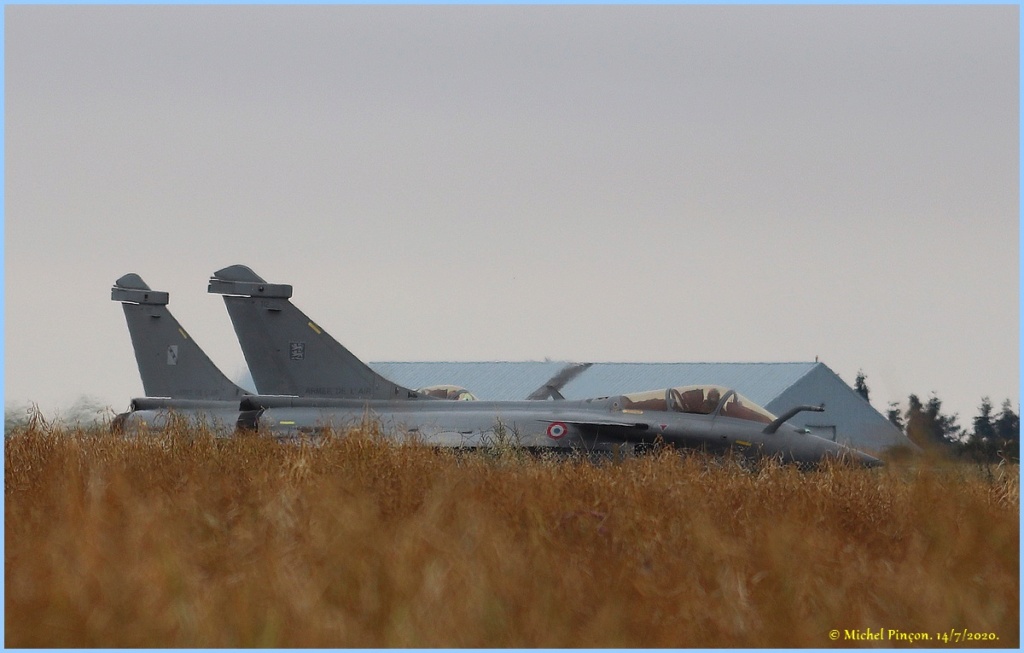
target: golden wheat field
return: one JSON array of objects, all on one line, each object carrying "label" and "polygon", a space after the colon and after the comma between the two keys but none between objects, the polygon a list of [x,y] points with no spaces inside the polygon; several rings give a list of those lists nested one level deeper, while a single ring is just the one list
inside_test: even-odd
[{"label": "golden wheat field", "polygon": [[386,442],[372,433],[358,432],[313,443],[284,444],[255,436],[219,440],[195,431],[135,438],[84,430],[30,427],[5,440],[5,644],[10,647],[450,647],[849,647],[854,646],[1017,647],[1019,643],[1019,469],[913,462],[869,470],[835,467],[810,472],[769,464],[751,470],[735,463],[668,451],[622,461],[552,460],[514,450],[460,454]]}]

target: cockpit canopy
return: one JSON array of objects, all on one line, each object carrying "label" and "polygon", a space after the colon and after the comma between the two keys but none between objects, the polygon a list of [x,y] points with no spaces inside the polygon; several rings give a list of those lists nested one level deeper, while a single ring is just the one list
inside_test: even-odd
[{"label": "cockpit canopy", "polygon": [[465,388],[453,385],[434,385],[416,389],[416,392],[432,397],[449,400],[470,401],[474,401],[478,399],[469,391]]},{"label": "cockpit canopy", "polygon": [[715,385],[693,385],[628,394],[623,396],[622,410],[646,410],[710,415],[714,414],[768,424],[772,423],[776,418],[772,413],[731,389]]}]

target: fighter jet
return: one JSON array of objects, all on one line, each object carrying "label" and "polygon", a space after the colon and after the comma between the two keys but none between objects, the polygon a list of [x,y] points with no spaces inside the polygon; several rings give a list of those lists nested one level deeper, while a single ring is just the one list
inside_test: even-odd
[{"label": "fighter jet", "polygon": [[287,388],[301,388],[301,397],[248,396],[241,400],[239,426],[277,434],[312,433],[360,425],[371,415],[393,438],[408,438],[431,446],[480,448],[508,438],[527,449],[539,450],[631,453],[659,444],[718,453],[733,451],[752,458],[776,457],[785,462],[816,463],[828,458],[845,459],[867,465],[881,464],[876,458],[785,424],[800,411],[823,411],[823,406],[797,406],[778,417],[731,389],[715,386],[689,386],[573,401],[438,401],[392,382],[373,372],[291,302],[292,286],[267,283],[247,266],[234,265],[213,273],[207,290],[223,297],[246,360],[259,388],[281,393]]}]

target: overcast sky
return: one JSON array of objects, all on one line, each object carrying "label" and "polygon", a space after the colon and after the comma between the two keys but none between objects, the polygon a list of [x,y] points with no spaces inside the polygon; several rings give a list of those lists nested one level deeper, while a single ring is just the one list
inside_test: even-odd
[{"label": "overcast sky", "polygon": [[1015,6],[471,7],[282,6],[162,7],[6,6],[5,403],[36,401],[45,411],[66,407],[85,394],[122,411],[142,390],[123,315],[108,293],[117,277],[132,271],[171,296],[170,310],[227,375],[240,379],[246,367],[221,299],[205,291],[209,274],[229,264],[245,263],[269,281],[294,285],[293,301],[362,359],[370,361],[572,360],[587,361],[823,361],[850,383],[863,368],[876,408],[934,391],[967,427],[984,394],[999,402],[1019,395],[1019,9]]}]

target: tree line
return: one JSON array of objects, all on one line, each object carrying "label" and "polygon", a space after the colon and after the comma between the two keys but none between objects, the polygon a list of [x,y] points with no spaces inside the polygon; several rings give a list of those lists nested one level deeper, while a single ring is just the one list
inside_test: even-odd
[{"label": "tree line", "polygon": [[[946,414],[942,412],[942,401],[933,393],[925,403],[915,394],[909,395],[906,409],[902,408],[900,402],[890,402],[887,414],[887,419],[921,449],[944,452],[952,456],[984,462],[997,462],[1002,461],[1019,462],[1020,440],[1019,415],[1009,398],[1004,400],[998,413],[989,396],[982,397],[976,416],[972,419],[969,429],[958,424],[958,413]],[[870,393],[864,372],[860,371],[855,381],[854,390],[868,402]]]}]

